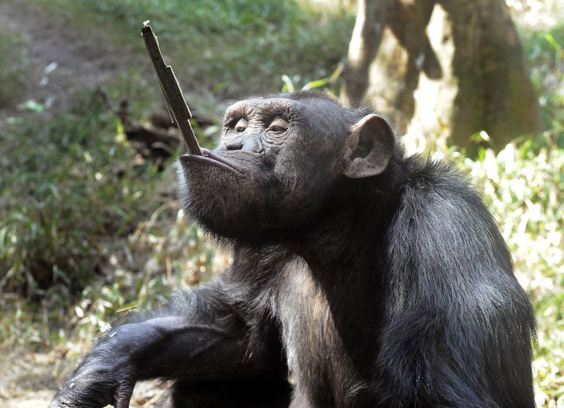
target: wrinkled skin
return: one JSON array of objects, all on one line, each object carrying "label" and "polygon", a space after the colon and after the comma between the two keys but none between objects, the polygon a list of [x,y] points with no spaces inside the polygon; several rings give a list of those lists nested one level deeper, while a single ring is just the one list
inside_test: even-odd
[{"label": "wrinkled skin", "polygon": [[226,111],[222,136],[216,149],[201,156],[180,156],[179,177],[181,196],[188,216],[234,250],[234,263],[217,278],[200,288],[175,295],[163,308],[136,314],[107,333],[57,394],[50,407],[127,407],[135,382],[151,378],[175,379],[172,395],[173,407],[318,408],[347,407],[457,407],[534,408],[531,366],[531,341],[536,327],[529,300],[513,276],[510,255],[486,207],[461,176],[449,165],[426,161],[417,156],[405,157],[387,121],[368,110],[347,110],[320,93],[306,92],[240,101]]},{"label": "wrinkled skin", "polygon": [[[222,237],[249,239],[255,237],[263,238],[271,231],[277,234],[282,230],[293,230],[310,221],[318,213],[319,202],[302,199],[306,197],[323,197],[335,182],[341,171],[342,163],[337,160],[344,148],[345,141],[339,133],[348,131],[348,124],[343,116],[340,132],[326,125],[317,107],[286,99],[266,99],[240,102],[229,108],[225,115],[223,137],[215,153],[227,162],[233,165],[234,171],[226,171],[197,156],[187,155],[181,158],[183,174],[185,206],[190,213],[210,230]],[[326,137],[321,140],[302,136],[321,131]],[[332,104],[333,102],[322,100],[318,104]]]}]

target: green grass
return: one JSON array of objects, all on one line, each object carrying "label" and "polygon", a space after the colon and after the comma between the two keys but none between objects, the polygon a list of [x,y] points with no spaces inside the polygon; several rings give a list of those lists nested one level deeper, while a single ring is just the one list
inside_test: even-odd
[{"label": "green grass", "polygon": [[531,68],[531,78],[539,96],[541,111],[546,127],[555,139],[557,146],[564,149],[564,85],[564,75],[563,71],[564,65],[564,24],[560,24],[545,32],[523,32],[522,37],[524,41],[524,49]]},{"label": "green grass", "polygon": [[26,4],[39,5],[61,17],[63,21],[92,28],[92,32],[103,31],[92,35],[107,40],[112,35],[119,48],[136,49],[143,44],[139,35],[143,20],[149,20],[159,39],[165,58],[174,68],[185,92],[201,94],[211,93],[220,98],[238,98],[254,94],[278,92],[284,86],[281,75],[288,75],[300,87],[311,81],[329,76],[345,57],[354,21],[354,15],[351,8],[315,8],[294,0],[271,1],[267,0],[252,1],[248,0],[198,0],[189,2],[145,0],[106,0],[98,1],[80,0],[72,3],[67,0],[17,0]]},{"label": "green grass", "polygon": [[0,135],[0,144],[5,158],[9,153],[10,160],[3,160],[0,164],[2,200],[0,204],[0,270],[7,271],[0,277],[3,291],[26,291],[29,296],[58,283],[73,287],[82,287],[99,267],[101,257],[99,241],[104,236],[126,236],[135,226],[138,218],[146,183],[152,176],[151,171],[136,171],[131,165],[131,152],[122,135],[115,133],[116,122],[107,112],[101,98],[95,93],[85,94],[70,113],[56,117],[46,123],[31,124]]},{"label": "green grass", "polygon": [[189,3],[178,1],[163,2],[152,0],[109,0],[94,2],[81,0],[98,12],[108,16],[118,17],[132,31],[139,30],[141,20],[151,20],[154,28],[174,61],[176,70],[180,70],[195,86],[204,85],[223,97],[237,97],[260,92],[276,92],[282,87],[281,74],[298,75],[303,83],[329,75],[345,55],[352,28],[353,16],[350,12],[331,13],[300,7],[296,0],[284,0],[276,2],[265,0],[252,1],[246,0],[198,0]]}]

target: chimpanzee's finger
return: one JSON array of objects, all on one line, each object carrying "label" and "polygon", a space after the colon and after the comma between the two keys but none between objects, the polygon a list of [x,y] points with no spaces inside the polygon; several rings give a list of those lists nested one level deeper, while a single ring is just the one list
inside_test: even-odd
[{"label": "chimpanzee's finger", "polygon": [[131,399],[135,383],[129,380],[122,380],[116,391],[115,398],[116,402],[115,404],[115,408],[129,408],[129,404]]}]

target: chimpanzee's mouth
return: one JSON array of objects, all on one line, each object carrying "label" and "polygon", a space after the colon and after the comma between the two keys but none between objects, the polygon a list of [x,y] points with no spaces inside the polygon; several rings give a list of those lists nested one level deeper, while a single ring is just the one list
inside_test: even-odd
[{"label": "chimpanzee's mouth", "polygon": [[239,176],[243,174],[242,172],[238,170],[235,164],[231,161],[223,157],[217,155],[212,152],[208,149],[202,148],[202,155],[186,154],[180,156],[179,159],[182,163],[184,163],[191,160],[214,166],[237,175]]}]

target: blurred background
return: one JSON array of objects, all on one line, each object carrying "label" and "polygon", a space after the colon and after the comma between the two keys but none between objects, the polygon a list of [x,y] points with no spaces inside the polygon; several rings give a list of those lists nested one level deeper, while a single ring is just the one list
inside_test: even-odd
[{"label": "blurred background", "polygon": [[[223,110],[238,98],[310,88],[331,93],[349,105],[368,103],[390,118],[409,153],[422,153],[456,162],[482,193],[512,251],[517,277],[534,302],[539,326],[534,365],[538,407],[564,407],[564,0],[359,0],[191,0],[0,0],[0,403],[1,407],[46,407],[55,390],[113,319],[131,310],[159,305],[172,290],[204,282],[229,264],[229,253],[218,248],[185,218],[178,201],[174,160],[183,151],[175,128],[171,127],[152,67],[139,33],[144,20],[151,20],[166,61],[172,65],[194,115],[193,124],[201,144],[210,148],[218,137]],[[162,387],[146,382],[137,386],[131,407],[150,407],[162,398]]]}]

